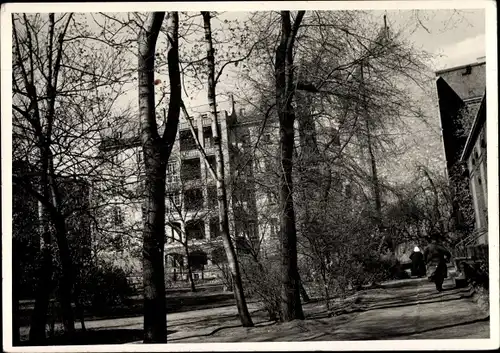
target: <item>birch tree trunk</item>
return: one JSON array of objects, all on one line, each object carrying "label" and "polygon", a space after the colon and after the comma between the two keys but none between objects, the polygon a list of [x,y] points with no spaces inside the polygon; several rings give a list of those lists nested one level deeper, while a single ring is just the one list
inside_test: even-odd
[{"label": "birch tree trunk", "polygon": [[244,327],[252,327],[253,323],[249,313],[244,294],[239,265],[236,256],[235,249],[230,237],[229,226],[227,197],[225,183],[224,164],[221,141],[221,134],[218,123],[216,99],[215,64],[214,51],[212,42],[211,17],[209,12],[202,12],[207,50],[208,76],[208,100],[210,108],[210,112],[215,126],[214,132],[214,143],[216,151],[216,183],[219,214],[219,226],[230,270],[233,283],[233,288],[239,315],[241,322]]},{"label": "birch tree trunk", "polygon": [[276,84],[276,101],[279,118],[280,134],[281,165],[280,194],[279,202],[281,227],[280,231],[281,239],[282,264],[281,317],[282,321],[290,321],[296,319],[304,319],[300,297],[300,285],[297,260],[297,240],[295,214],[294,210],[292,173],[293,167],[294,127],[295,114],[292,103],[294,93],[293,80],[293,48],[297,32],[305,12],[299,11],[292,27],[289,11],[281,11],[281,23],[282,27],[280,43],[276,50],[275,74]]},{"label": "birch tree trunk", "polygon": [[164,267],[166,167],[175,139],[177,132],[180,109],[181,90],[178,51],[178,15],[176,11],[169,14],[168,33],[170,48],[167,55],[169,75],[171,90],[167,121],[163,136],[159,135],[156,120],[154,88],[154,65],[157,39],[165,16],[165,12],[157,12],[150,15],[141,29],[138,38],[138,73],[139,95],[139,109],[141,128],[141,140],[144,154],[146,191],[145,196],[143,240],[143,273],[144,295],[144,343],[159,343],[166,342],[166,309]]}]

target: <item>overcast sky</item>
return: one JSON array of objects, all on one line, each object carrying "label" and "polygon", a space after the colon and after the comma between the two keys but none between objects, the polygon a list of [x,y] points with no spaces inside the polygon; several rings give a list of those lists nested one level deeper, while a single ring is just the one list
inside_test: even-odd
[{"label": "overcast sky", "polygon": [[[381,26],[383,25],[383,15],[387,15],[388,25],[395,31],[402,31],[402,35],[415,45],[415,47],[434,55],[434,60],[428,64],[430,72],[475,62],[480,57],[485,56],[485,9],[473,9],[451,10],[441,9],[439,10],[384,10],[371,12],[374,20],[379,21]],[[221,81],[218,92],[238,90],[237,84],[229,78]],[[194,97],[189,103],[193,106],[201,105],[206,103],[206,92],[193,93]],[[224,18],[244,20],[247,14],[241,12],[223,13]]]},{"label": "overcast sky", "polygon": [[[419,6],[423,4],[433,4],[433,1],[425,2],[390,2],[387,6],[394,8],[396,4],[403,4],[410,9],[400,10],[383,10],[371,11],[374,20],[383,25],[383,14],[387,15],[388,23],[392,30],[403,30],[403,36],[413,43],[418,48],[435,55],[433,62],[429,63],[429,73],[441,69],[470,63],[485,55],[485,9],[437,10],[412,10],[410,5]],[[249,10],[274,9],[268,2],[260,4],[249,2],[244,2],[237,5],[231,5],[227,3],[217,6],[225,6],[227,11],[220,17],[230,19],[237,18],[242,21],[248,16],[249,12],[235,12],[234,9],[242,9],[245,5]],[[36,4],[22,9],[20,4],[14,4],[20,7],[18,11],[93,11],[97,9],[90,4],[84,5],[69,4],[55,8],[51,8],[47,5]],[[229,92],[241,90],[237,80],[228,72],[229,76],[223,75],[218,86],[218,93],[223,94]],[[206,104],[206,90],[197,91],[190,90],[188,99],[185,98],[187,107],[193,107]],[[131,3],[123,3],[119,10],[124,11],[151,11],[160,9],[149,8],[150,4],[137,9],[137,4]],[[120,98],[124,102],[135,104],[138,96],[135,87],[130,86],[131,90]],[[180,10],[191,10],[196,11],[204,4],[199,3],[195,5],[185,3],[171,4],[161,6],[174,6]],[[109,12],[118,10],[115,5],[103,3],[99,11]],[[346,6],[339,2],[331,2],[329,6],[337,6],[340,10]],[[289,2],[287,6],[297,6],[298,2]],[[380,9],[383,2],[372,2],[378,4]],[[353,2],[346,2],[347,6],[352,6]],[[164,81],[168,81],[167,77],[159,77]],[[214,3],[212,10],[218,10]],[[315,6],[313,2],[306,6]],[[220,101],[228,98],[221,97]],[[327,9],[324,4],[322,9]]]},{"label": "overcast sky", "polygon": [[[470,63],[476,61],[477,58],[485,55],[485,9],[473,10],[420,10],[415,15],[415,11],[387,11],[388,21],[399,27],[403,26],[409,22],[413,22],[418,27],[412,34],[408,33],[414,28],[411,26],[407,28],[408,38],[415,43],[417,47],[436,55],[436,59],[434,64],[436,70]],[[422,23],[419,27],[415,18],[417,14]]]}]

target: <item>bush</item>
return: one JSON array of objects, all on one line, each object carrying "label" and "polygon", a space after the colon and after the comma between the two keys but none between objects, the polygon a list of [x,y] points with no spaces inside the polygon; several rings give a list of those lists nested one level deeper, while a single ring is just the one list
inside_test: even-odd
[{"label": "bush", "polygon": [[258,299],[263,308],[267,311],[270,320],[275,321],[280,317],[280,304],[281,300],[280,295],[281,282],[280,277],[280,270],[278,262],[268,258],[259,259],[258,261],[250,257],[240,257],[242,277],[246,293],[249,297]]},{"label": "bush", "polygon": [[83,305],[99,310],[108,307],[122,305],[127,305],[129,297],[134,294],[133,286],[129,282],[127,274],[123,269],[105,262],[102,262],[89,267],[82,275],[82,287],[81,300]]}]

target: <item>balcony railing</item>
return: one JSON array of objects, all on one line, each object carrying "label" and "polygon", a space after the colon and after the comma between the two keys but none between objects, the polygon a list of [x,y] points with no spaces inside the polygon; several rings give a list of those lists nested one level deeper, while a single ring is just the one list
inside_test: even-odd
[{"label": "balcony railing", "polygon": [[204,149],[206,154],[209,155],[215,155],[216,151],[216,148],[213,146],[209,146],[211,147],[205,147]]},{"label": "balcony railing", "polygon": [[208,117],[204,117],[203,119],[202,117],[202,123],[203,127],[207,126],[211,126],[212,124],[212,119]]},{"label": "balcony railing", "polygon": [[199,157],[199,152],[194,145],[193,149],[185,150],[180,152],[182,158],[192,158]]}]

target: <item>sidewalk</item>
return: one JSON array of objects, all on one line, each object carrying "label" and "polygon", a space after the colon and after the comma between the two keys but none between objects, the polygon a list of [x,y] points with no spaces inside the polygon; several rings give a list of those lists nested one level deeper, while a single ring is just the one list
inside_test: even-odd
[{"label": "sidewalk", "polygon": [[[249,303],[249,308],[255,327],[243,328],[240,323],[235,305],[167,314],[168,343],[295,341],[312,340],[369,340],[392,339],[465,338],[489,338],[489,315],[473,302],[471,288],[456,289],[449,278],[445,283],[443,292],[437,292],[433,283],[424,278],[383,283],[379,288],[362,290],[349,298],[333,304],[333,309],[327,312],[324,301],[305,303],[303,307],[306,319],[281,324],[269,321],[266,312],[256,303]],[[141,343],[143,323],[143,316],[123,318],[86,321],[87,329],[100,334],[103,343],[119,334],[123,336],[121,344]]]},{"label": "sidewalk", "polygon": [[359,292],[350,312],[329,317],[322,303],[304,304],[306,320],[280,324],[267,321],[264,312],[254,312],[252,316],[257,327],[251,328],[240,328],[235,309],[231,312],[234,316],[228,316],[228,310],[223,316],[207,317],[200,323],[187,316],[183,321],[171,322],[169,328],[176,332],[168,336],[170,342],[188,343],[201,342],[251,342],[274,341],[333,340],[421,339],[426,338],[489,338],[489,315],[481,310],[471,299],[471,291],[467,289],[454,289],[451,280],[445,282],[445,291],[440,293],[436,291],[433,283],[421,279],[405,280],[406,286],[386,287]]}]

